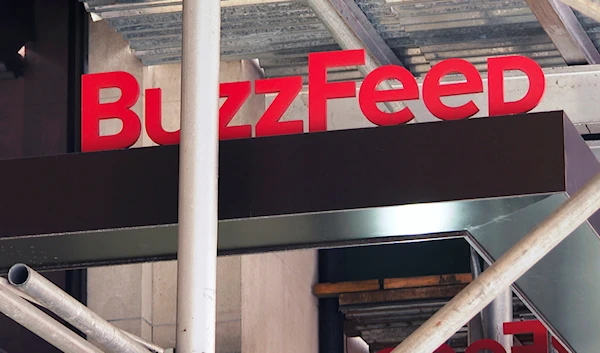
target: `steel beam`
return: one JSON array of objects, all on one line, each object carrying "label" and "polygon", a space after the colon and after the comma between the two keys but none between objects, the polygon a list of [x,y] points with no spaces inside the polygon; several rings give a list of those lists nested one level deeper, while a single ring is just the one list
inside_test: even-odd
[{"label": "steel beam", "polygon": [[600,22],[600,0],[560,0],[564,3],[568,5],[587,16]]},{"label": "steel beam", "polygon": [[365,49],[369,52],[380,66],[393,64],[403,66],[400,60],[388,45],[354,0],[324,0],[330,2],[340,17],[343,19],[347,26],[363,44]]},{"label": "steel beam", "polygon": [[[563,114],[556,112],[425,124],[418,124],[250,139],[221,141],[219,156],[219,253],[227,254],[331,245],[378,238],[460,231],[465,227],[498,216],[498,212],[515,212],[507,206],[497,209],[498,203],[516,203],[545,194],[565,192]],[[0,173],[0,271],[18,262],[25,262],[37,269],[62,268],[76,266],[174,258],[177,248],[179,145],[0,161],[0,169],[11,173]],[[409,204],[418,204],[419,212],[433,212],[428,222],[419,222]],[[476,219],[442,217],[444,211],[466,216],[472,206]],[[404,215],[414,222],[395,222],[391,220]],[[473,164],[481,169],[476,176],[471,172]],[[520,172],[507,174],[506,169]]]},{"label": "steel beam", "polygon": [[567,64],[571,65],[588,64],[596,64],[600,63],[600,54],[570,7],[558,0],[526,0],[529,6],[546,32],[549,36]]}]

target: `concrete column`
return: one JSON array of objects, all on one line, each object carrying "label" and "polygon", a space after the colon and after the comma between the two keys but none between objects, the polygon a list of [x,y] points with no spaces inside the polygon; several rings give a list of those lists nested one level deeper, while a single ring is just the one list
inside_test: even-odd
[{"label": "concrete column", "polygon": [[317,280],[317,250],[303,250],[242,256],[242,353],[277,353],[282,352],[295,353],[318,352],[318,300],[312,293],[312,289]]}]

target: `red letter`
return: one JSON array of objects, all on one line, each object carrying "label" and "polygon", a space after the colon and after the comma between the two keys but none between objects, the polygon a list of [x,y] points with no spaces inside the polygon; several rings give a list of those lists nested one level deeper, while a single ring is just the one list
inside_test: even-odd
[{"label": "red letter", "polygon": [[556,350],[559,353],[569,353],[564,347],[556,338],[552,337],[551,340],[552,345]]},{"label": "red letter", "polygon": [[242,138],[252,138],[252,129],[251,125],[229,126],[228,125],[234,117],[250,94],[251,92],[251,85],[249,81],[242,82],[238,82],[224,83],[220,84],[220,98],[227,98],[219,110],[219,137],[221,140]]},{"label": "red letter", "polygon": [[180,131],[167,132],[162,128],[161,119],[162,115],[161,94],[161,89],[157,88],[152,89],[146,89],[145,94],[145,123],[148,136],[151,140],[160,145],[165,145],[178,144],[180,140]]},{"label": "red letter", "polygon": [[472,344],[466,349],[465,353],[478,353],[483,350],[488,350],[494,353],[506,353],[506,350],[502,346],[502,345],[495,341],[490,339],[482,339],[477,341]]},{"label": "red letter", "polygon": [[349,82],[327,83],[327,68],[332,67],[338,67],[364,65],[365,61],[365,52],[363,48],[359,50],[335,51],[331,52],[313,53],[308,53],[309,117],[309,132],[323,131],[327,131],[327,99],[341,98],[356,97],[356,87],[355,82]]},{"label": "red letter", "polygon": [[[139,96],[139,86],[134,76],[125,72],[109,72],[111,73],[88,74],[82,76],[82,97],[81,148],[83,152],[128,148],[137,142],[141,132],[141,122],[137,114],[130,109],[136,102]],[[122,130],[116,135],[100,136],[100,121],[114,118],[121,119],[123,126]],[[121,96],[117,102],[100,104],[100,90],[107,88],[120,88]]]},{"label": "red letter", "polygon": [[537,320],[532,320],[530,321],[512,322],[504,323],[503,328],[504,334],[511,335],[529,333],[533,333],[533,344],[525,346],[517,346],[512,348],[512,353],[548,353],[548,333],[545,327]]},{"label": "red letter", "polygon": [[[529,58],[521,56],[508,56],[488,59],[488,90],[489,112],[490,116],[506,115],[522,113],[528,112],[538,105],[542,97],[545,90],[545,79],[543,71],[535,61]],[[529,83],[529,87],[528,91],[522,99],[514,102],[504,102],[504,81],[503,72],[507,70],[518,70],[523,72],[528,77]]]},{"label": "red letter", "polygon": [[255,93],[260,94],[280,92],[266,110],[256,126],[256,136],[268,136],[290,134],[299,133],[303,133],[303,122],[300,120],[279,122],[280,119],[302,89],[302,76],[295,76],[293,77],[287,77],[259,80],[255,81]]},{"label": "red letter", "polygon": [[[419,93],[418,86],[414,77],[409,71],[402,67],[394,65],[389,65],[378,68],[366,76],[360,88],[359,95],[359,102],[361,110],[368,120],[379,126],[388,126],[406,123],[413,119],[414,115],[408,107],[396,112],[389,113],[383,112],[378,108],[376,103],[391,101],[395,101],[414,100],[419,98]],[[377,90],[377,86],[382,82],[390,79],[396,79],[402,83],[403,88],[391,90]]]},{"label": "red letter", "polygon": [[[433,115],[443,120],[456,120],[468,118],[476,114],[480,110],[472,100],[460,107],[448,107],[441,101],[440,97],[483,92],[483,86],[481,77],[477,69],[467,61],[462,59],[450,59],[441,62],[434,66],[427,74],[423,83],[423,99],[426,106]],[[466,82],[442,84],[440,84],[440,80],[446,75],[451,73],[459,73],[465,76]]]},{"label": "red letter", "polygon": [[444,344],[438,348],[434,353],[456,353],[448,344]]}]

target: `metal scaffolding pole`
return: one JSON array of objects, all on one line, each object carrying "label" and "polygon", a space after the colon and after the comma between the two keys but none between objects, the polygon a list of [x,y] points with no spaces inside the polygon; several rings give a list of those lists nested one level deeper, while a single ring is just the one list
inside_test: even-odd
[{"label": "metal scaffolding pole", "polygon": [[485,338],[494,340],[501,344],[507,352],[510,352],[513,342],[513,335],[505,335],[503,332],[503,324],[506,322],[512,322],[513,318],[513,299],[512,290],[510,287],[505,290],[486,307],[483,312]]},{"label": "metal scaffolding pole", "polygon": [[0,311],[7,316],[63,352],[68,353],[103,353],[102,351],[64,326],[56,320],[39,309],[18,295],[5,284],[4,281],[0,281]]},{"label": "metal scaffolding pole", "polygon": [[177,332],[177,353],[191,353],[196,352],[215,353],[216,299],[217,218],[218,176],[218,132],[220,41],[220,31],[221,17],[220,0],[210,0],[194,1],[183,1],[182,90],[180,144],[179,208],[178,213],[179,234],[178,243]]},{"label": "metal scaffolding pole", "polygon": [[[31,303],[39,306],[43,308],[48,309],[42,304],[30,296],[12,286],[7,280],[0,276],[0,289],[5,289],[14,294],[27,301]],[[151,342],[149,342],[139,337],[121,329],[120,329],[124,334],[145,347],[150,351],[156,353],[164,353],[165,349]]]},{"label": "metal scaffolding pole", "polygon": [[[483,317],[481,311],[471,319],[468,324],[468,344],[470,345],[476,341],[484,338],[484,334]],[[471,246],[470,251],[470,261],[472,276],[474,280],[479,277],[482,271],[481,269],[480,258],[477,252]]]},{"label": "metal scaffolding pole", "polygon": [[553,249],[600,208],[600,174],[598,174],[560,207],[508,251],[413,333],[392,351],[392,353],[426,353],[433,352],[471,319],[476,314],[507,289],[520,277]]},{"label": "metal scaffolding pole", "polygon": [[25,264],[15,264],[9,271],[8,278],[9,282],[66,321],[105,347],[107,352],[120,353],[148,353],[148,350],[130,337],[70,296],[61,289]]}]

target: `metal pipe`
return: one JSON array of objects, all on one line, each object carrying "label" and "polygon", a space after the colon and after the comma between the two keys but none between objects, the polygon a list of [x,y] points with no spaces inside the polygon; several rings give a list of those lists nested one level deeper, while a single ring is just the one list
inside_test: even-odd
[{"label": "metal pipe", "polygon": [[[46,307],[33,298],[12,286],[7,280],[0,276],[0,287],[2,287],[16,295],[34,304],[47,309]],[[145,340],[139,337],[121,329],[121,331],[135,341],[141,344],[147,348],[151,351],[155,353],[164,353],[165,349],[159,346]]]},{"label": "metal pipe", "polygon": [[148,353],[148,350],[130,338],[121,331],[63,291],[58,287],[25,264],[16,264],[9,269],[8,279],[11,284],[36,300],[44,306],[106,348],[107,352],[118,353]]},{"label": "metal pipe", "polygon": [[598,174],[575,194],[502,256],[476,279],[472,282],[405,340],[392,351],[392,353],[418,353],[433,352],[471,319],[475,314],[483,309],[495,298],[503,292],[591,216],[600,208],[600,174]]},{"label": "metal pipe", "polygon": [[143,339],[142,338],[123,330],[121,330],[122,332],[133,340],[139,343],[149,350],[150,351],[154,353],[163,353],[167,350],[153,343]]},{"label": "metal pipe", "polygon": [[10,290],[4,285],[0,285],[0,311],[4,314],[61,351],[67,353],[103,353],[102,351],[64,326],[56,320]]},{"label": "metal pipe", "polygon": [[[327,0],[307,0],[308,5],[310,6],[315,14],[323,23],[328,29],[334,39],[342,49],[346,50],[361,49],[365,49],[366,54],[365,59],[365,64],[357,67],[358,71],[365,76],[380,66],[365,47],[365,46],[348,27],[342,18],[338,14],[333,5]],[[406,107],[403,102],[384,102],[386,108],[391,112],[396,112]],[[386,90],[394,89],[389,81],[384,81],[379,84],[379,89]]]},{"label": "metal pipe", "polygon": [[484,310],[484,327],[485,337],[496,341],[502,345],[507,352],[511,351],[513,340],[513,335],[504,335],[503,330],[503,324],[506,322],[512,322],[513,318],[513,303],[512,290],[509,288],[505,290],[488,305]]},{"label": "metal pipe", "polygon": [[180,133],[180,164],[178,224],[177,337],[177,353],[191,353],[196,352],[215,353],[216,311],[217,222],[218,173],[218,133],[220,48],[221,0],[183,1],[182,84],[182,100],[181,105],[182,117]]},{"label": "metal pipe", "polygon": [[9,281],[2,277],[0,277],[0,287],[2,287],[16,295],[30,302],[31,303],[41,307],[42,307],[46,308],[40,303],[38,301],[19,290],[17,289],[9,283]]},{"label": "metal pipe", "polygon": [[[484,338],[483,314],[484,313],[480,312],[471,319],[468,324],[468,344],[470,345],[476,341]],[[481,269],[480,258],[477,252],[471,246],[470,251],[470,262],[472,275],[473,279],[478,278],[481,273]]]}]

